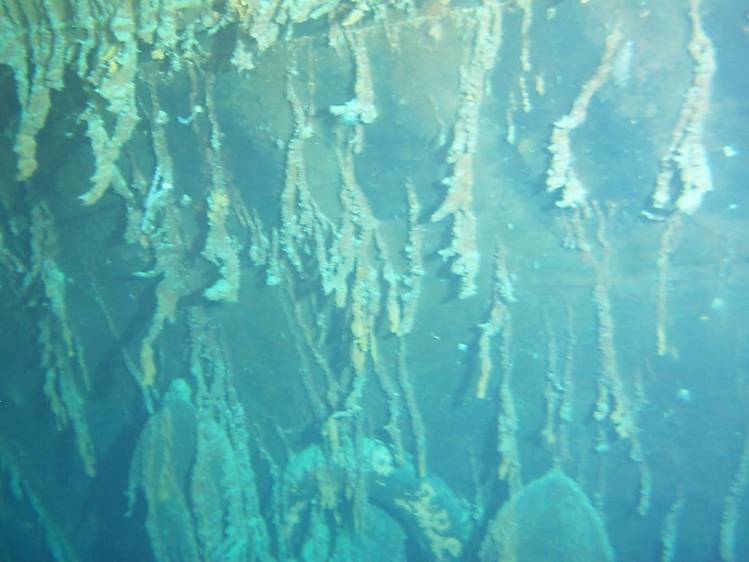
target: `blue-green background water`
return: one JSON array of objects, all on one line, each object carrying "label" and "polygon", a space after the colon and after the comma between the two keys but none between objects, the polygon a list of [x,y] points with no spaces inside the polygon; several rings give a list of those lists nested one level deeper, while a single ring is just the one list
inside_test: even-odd
[{"label": "blue-green background water", "polygon": [[[747,196],[746,7],[727,0],[692,2],[717,58],[698,141],[706,151],[714,188],[693,215],[670,206],[647,220],[656,179],[699,69],[687,48],[695,33],[687,2],[563,2],[430,2],[368,9],[359,20],[352,2],[315,17],[278,6],[272,12],[280,34],[265,50],[242,3],[207,7],[189,2],[174,12],[179,41],[171,43],[165,31],[148,36],[145,4],[136,3],[137,72],[132,95],[140,121],[115,158],[120,177],[93,206],[80,205],[96,167],[86,121],[99,114],[111,136],[118,119],[99,83],[127,66],[124,44],[111,31],[119,2],[92,10],[97,23],[88,28],[73,20],[84,4],[62,3],[62,28],[10,2],[0,3],[1,233],[0,560],[305,560],[505,560],[736,561],[749,559],[749,453],[747,339],[749,269]],[[433,222],[448,193],[454,140],[472,101],[479,107],[468,212],[476,217],[477,294],[459,299],[461,279],[439,252],[452,245],[455,215]],[[552,131],[601,64],[606,39],[617,27],[623,36],[608,77],[590,100],[585,121],[570,134],[574,170],[588,191],[586,205],[561,210],[546,189]],[[15,146],[32,113],[23,79],[50,90],[51,108],[36,135],[38,170],[18,182]],[[337,118],[329,109],[364,96],[356,87],[363,71],[357,48],[365,49],[377,119]],[[48,33],[65,45],[64,88],[42,73],[54,58],[32,48]],[[487,17],[500,27],[502,41],[485,72],[476,71],[477,44]],[[501,316],[484,352],[491,361],[486,398],[478,398],[483,340],[494,311]],[[236,297],[215,303],[204,292],[222,278],[237,283]],[[99,40],[82,74],[75,55],[87,36]],[[231,62],[241,42],[253,54],[251,71]],[[391,308],[414,323],[393,334]],[[612,411],[596,420],[596,403],[603,388]],[[144,353],[154,350],[155,379],[147,383]],[[628,431],[617,433],[616,403],[622,404]],[[674,201],[684,186],[677,174],[670,185]],[[223,215],[211,210],[223,194],[229,202]],[[659,325],[668,338],[658,354]],[[479,87],[465,94],[473,71]],[[495,252],[505,259],[496,275]],[[520,64],[527,47],[531,69]],[[223,253],[211,256],[211,239]],[[294,115],[294,95],[304,116]]]}]

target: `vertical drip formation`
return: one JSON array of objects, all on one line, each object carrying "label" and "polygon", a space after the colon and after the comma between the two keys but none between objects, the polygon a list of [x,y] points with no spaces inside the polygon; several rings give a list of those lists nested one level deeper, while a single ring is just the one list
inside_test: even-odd
[{"label": "vertical drip formation", "polygon": [[[646,6],[626,1],[272,0],[0,0],[0,81],[3,95],[0,188],[0,277],[5,334],[1,353],[11,358],[0,393],[0,529],[43,536],[46,552],[9,541],[0,556],[70,561],[128,557],[145,560],[510,560],[678,560],[681,551],[730,562],[749,557],[749,441],[746,304],[749,258],[735,155],[747,154],[727,120],[749,125],[733,96],[730,60],[740,48],[719,33],[725,0],[693,0]],[[698,518],[689,503],[708,499]],[[71,489],[55,487],[61,471]],[[679,532],[699,524],[704,533]]]}]

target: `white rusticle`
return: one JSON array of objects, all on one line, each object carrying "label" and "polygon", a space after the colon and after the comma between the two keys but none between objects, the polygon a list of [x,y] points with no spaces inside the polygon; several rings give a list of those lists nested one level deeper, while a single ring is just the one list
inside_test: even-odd
[{"label": "white rusticle", "polygon": [[154,223],[157,212],[163,207],[166,194],[173,190],[173,185],[171,181],[168,181],[163,177],[160,166],[157,165],[153,175],[150,187],[144,203],[144,210],[141,222],[140,229],[142,233],[147,234],[152,233],[155,228]]}]

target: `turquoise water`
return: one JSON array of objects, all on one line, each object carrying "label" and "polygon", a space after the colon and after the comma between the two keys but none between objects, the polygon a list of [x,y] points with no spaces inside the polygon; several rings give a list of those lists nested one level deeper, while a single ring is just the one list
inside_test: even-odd
[{"label": "turquoise water", "polygon": [[0,561],[13,561],[550,561],[739,561],[749,559],[749,493],[748,250],[746,55],[749,39],[745,9],[728,0],[633,2],[610,0],[443,2],[225,2],[25,2],[0,1],[0,308]]}]

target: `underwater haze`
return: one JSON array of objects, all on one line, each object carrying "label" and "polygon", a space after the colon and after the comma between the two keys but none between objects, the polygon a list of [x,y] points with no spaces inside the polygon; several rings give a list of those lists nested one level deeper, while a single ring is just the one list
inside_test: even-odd
[{"label": "underwater haze", "polygon": [[749,151],[749,5],[730,0],[0,0],[0,562],[740,562],[749,560]]}]

